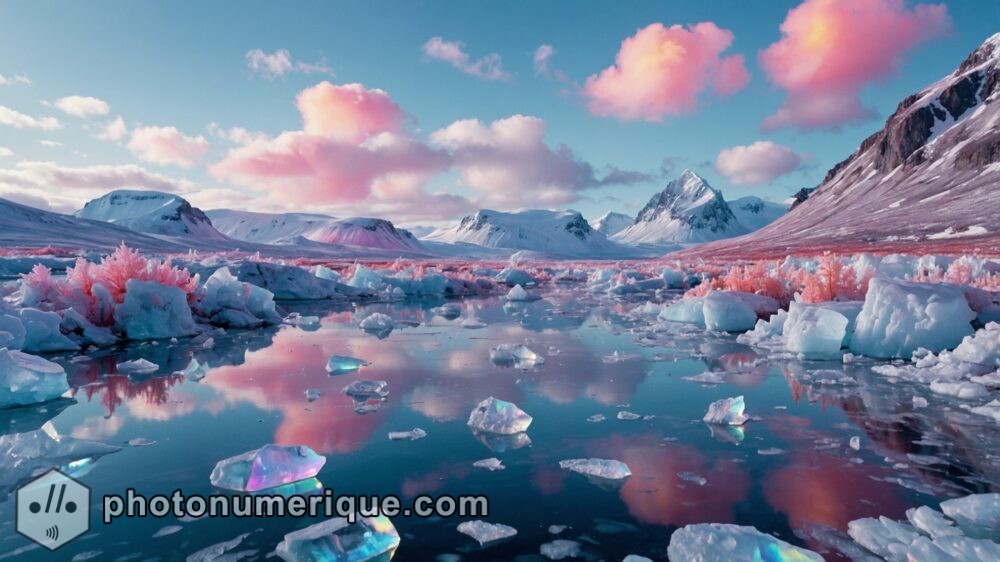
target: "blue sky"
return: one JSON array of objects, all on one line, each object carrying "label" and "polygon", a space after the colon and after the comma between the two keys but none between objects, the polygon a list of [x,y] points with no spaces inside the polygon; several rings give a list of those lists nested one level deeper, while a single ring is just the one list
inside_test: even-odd
[{"label": "blue sky", "polygon": [[[778,108],[787,94],[762,70],[757,53],[783,37],[778,27],[798,2],[545,2],[300,2],[293,5],[273,2],[35,2],[0,3],[0,73],[8,83],[0,86],[0,106],[34,118],[56,117],[62,126],[54,130],[0,124],[0,145],[12,154],[0,158],[0,195],[65,211],[76,200],[86,200],[97,188],[92,185],[29,185],[3,176],[23,162],[53,162],[59,169],[130,165],[180,184],[184,195],[213,190],[255,193],[237,182],[208,172],[233,146],[206,129],[210,123],[273,135],[303,127],[295,101],[297,93],[326,79],[335,85],[354,83],[384,90],[409,117],[406,134],[425,142],[431,133],[464,118],[486,123],[520,114],[543,119],[547,147],[569,146],[578,161],[589,163],[600,175],[609,166],[649,174],[640,182],[579,190],[575,200],[557,206],[576,208],[592,219],[610,209],[633,214],[666,181],[658,172],[666,159],[678,174],[685,166],[697,170],[729,198],[753,194],[779,202],[800,187],[816,185],[831,166],[851,153],[862,139],[878,129],[900,100],[953,70],[972,49],[1000,28],[1000,3],[986,1],[946,3],[951,31],[913,45],[902,54],[898,68],[862,85],[860,98],[877,116],[809,132],[790,127],[764,132],[761,122]],[[722,55],[743,54],[750,81],[732,96],[701,95],[697,109],[655,122],[592,114],[579,85],[613,64],[623,40],[656,21],[668,26],[710,22],[733,33],[732,43]],[[767,140],[792,150],[801,159],[795,170],[758,185],[736,185],[712,166],[722,149]],[[129,147],[129,133],[144,126],[173,127],[188,137],[203,137],[209,146],[196,165],[181,166],[139,158]],[[459,42],[472,60],[494,52],[510,80],[485,80],[428,57],[421,48],[432,36]],[[298,61],[328,66],[331,74],[290,72],[269,81],[247,67],[247,53],[256,48],[268,54],[284,48]],[[56,99],[74,95],[98,98],[110,106],[107,114],[73,117],[52,106]],[[425,191],[465,196],[470,192],[460,169],[447,168],[426,179]],[[532,56],[543,43],[557,50],[549,64],[570,78],[563,83],[536,74]],[[119,115],[130,132],[117,141],[94,139],[95,132]],[[301,210],[334,210],[339,214],[367,214],[365,201],[351,201]],[[255,196],[252,208],[284,210],[271,199]],[[421,222],[398,210],[399,222]],[[23,74],[31,84],[14,80]]]}]

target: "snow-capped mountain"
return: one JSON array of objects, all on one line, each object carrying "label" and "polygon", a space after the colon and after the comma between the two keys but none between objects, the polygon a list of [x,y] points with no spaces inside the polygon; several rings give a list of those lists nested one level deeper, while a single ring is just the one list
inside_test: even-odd
[{"label": "snow-capped mountain", "polygon": [[194,237],[204,240],[224,240],[223,236],[213,227],[212,223],[204,213],[179,196],[155,191],[131,190],[122,189],[113,191],[89,202],[74,214],[80,218],[101,221],[124,227],[137,232],[174,237]]},{"label": "snow-capped mountain", "polygon": [[626,214],[609,211],[593,222],[592,227],[596,230],[608,236],[614,235],[628,227],[634,223],[634,218]]},{"label": "snow-capped mountain", "polygon": [[427,249],[408,231],[397,229],[388,220],[369,218],[357,218],[339,219],[323,215],[302,213],[271,214],[220,209],[208,211],[207,215],[218,229],[227,236],[239,240],[262,244],[282,245],[299,244],[304,240],[323,244],[342,245],[426,253]]},{"label": "snow-capped mountain", "polygon": [[721,193],[713,188],[700,175],[686,169],[678,178],[673,180],[660,192],[653,196],[649,202],[639,213],[633,225],[612,236],[612,240],[627,244],[650,244],[697,243],[723,239],[747,233],[779,216],[778,206],[755,197],[748,197],[735,201],[739,204],[732,207],[726,202]]},{"label": "snow-capped mountain", "polygon": [[0,198],[0,246],[5,247],[36,247],[53,246],[66,248],[108,251],[125,242],[134,248],[157,252],[185,252],[188,248],[179,242],[136,232],[114,224],[46,211]]},{"label": "snow-capped mountain", "polygon": [[968,56],[953,73],[903,100],[882,129],[864,140],[856,152],[830,170],[819,187],[791,212],[772,224],[745,237],[712,244],[697,250],[715,256],[735,255],[748,252],[777,255],[805,249],[872,249],[879,246],[898,252],[919,242],[925,251],[959,242],[966,251],[1000,249],[1000,196],[996,187],[1000,182],[1000,33],[991,37]]},{"label": "snow-capped mountain", "polygon": [[727,203],[740,223],[752,231],[763,227],[773,222],[786,213],[788,209],[785,205],[767,201],[755,196],[746,196]]},{"label": "snow-capped mountain", "polygon": [[492,248],[515,250],[526,250],[557,257],[611,257],[630,253],[629,249],[612,242],[602,233],[596,230],[576,211],[531,210],[519,212],[501,212],[485,209],[464,217],[455,227],[438,230],[425,237],[425,241],[449,244],[468,244]]}]

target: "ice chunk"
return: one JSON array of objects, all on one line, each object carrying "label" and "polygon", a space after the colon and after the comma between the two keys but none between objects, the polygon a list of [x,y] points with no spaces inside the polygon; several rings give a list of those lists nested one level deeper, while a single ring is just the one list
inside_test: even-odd
[{"label": "ice chunk", "polygon": [[321,322],[319,316],[303,316],[297,312],[289,314],[284,320],[284,323],[301,328],[308,331],[313,331],[321,327]]},{"label": "ice chunk", "polygon": [[332,375],[337,375],[356,371],[361,367],[369,365],[370,363],[362,359],[347,356],[333,355],[328,360],[326,366],[326,371]]},{"label": "ice chunk", "polygon": [[479,468],[483,468],[492,471],[502,470],[506,468],[498,458],[494,457],[489,458],[473,462],[473,466]]},{"label": "ice chunk", "polygon": [[124,301],[115,307],[114,316],[117,328],[127,339],[136,340],[161,339],[190,336],[197,332],[187,301],[187,294],[179,288],[160,284],[156,282],[131,279],[126,283],[126,290]]},{"label": "ice chunk", "polygon": [[343,280],[341,275],[337,272],[323,265],[318,265],[313,268],[313,275],[319,278],[341,283]]},{"label": "ice chunk", "polygon": [[849,440],[849,444],[850,448],[856,451],[860,450],[860,436],[852,436]]},{"label": "ice chunk", "polygon": [[1000,423],[1000,399],[994,399],[994,400],[981,406],[969,407],[965,407],[971,412],[980,415],[992,418],[996,422]]},{"label": "ice chunk", "polygon": [[307,388],[304,392],[307,401],[312,402],[316,400],[321,396],[321,392],[314,388]]},{"label": "ice chunk", "polygon": [[498,346],[490,349],[490,361],[495,364],[501,366],[513,366],[519,369],[526,369],[544,363],[544,358],[526,346],[521,344],[502,344]]},{"label": "ice chunk", "polygon": [[24,329],[24,338],[22,350],[29,353],[76,350],[80,347],[60,332],[61,317],[53,312],[45,312],[32,308],[24,308],[19,311],[20,319]]},{"label": "ice chunk", "polygon": [[509,290],[506,296],[506,300],[516,302],[524,302],[533,300],[537,300],[541,297],[530,293],[523,288],[519,283]]},{"label": "ice chunk", "polygon": [[765,456],[771,456],[783,454],[785,451],[779,448],[771,447],[772,448],[758,449],[757,451],[758,455]]},{"label": "ice chunk", "polygon": [[109,327],[97,326],[92,323],[73,308],[69,308],[62,312],[63,316],[60,326],[60,330],[71,336],[76,340],[82,343],[99,347],[105,347],[113,345],[118,342],[118,338]]},{"label": "ice chunk", "polygon": [[186,368],[176,374],[182,374],[186,380],[197,382],[204,378],[207,374],[209,370],[208,364],[200,364],[197,359],[192,357],[191,361]]},{"label": "ice chunk", "polygon": [[493,452],[502,453],[519,449],[531,445],[531,439],[525,432],[507,435],[473,430],[473,435],[476,439]]},{"label": "ice chunk", "polygon": [[370,380],[361,379],[352,382],[343,388],[342,392],[346,395],[357,400],[365,400],[373,398],[380,399],[387,397],[389,393],[388,384],[386,381],[378,380]]},{"label": "ice chunk", "polygon": [[749,418],[744,412],[745,407],[744,398],[742,395],[736,397],[726,398],[713,402],[709,407],[707,412],[702,420],[707,423],[736,426],[743,425]]},{"label": "ice chunk", "polygon": [[743,332],[753,329],[758,318],[756,311],[742,299],[728,292],[720,291],[713,291],[704,298],[703,305],[703,316],[706,329],[725,332]]},{"label": "ice chunk", "polygon": [[964,337],[973,333],[971,322],[977,315],[969,308],[962,289],[954,285],[917,283],[878,278],[870,282],[864,305],[858,319],[851,345],[852,352],[877,358],[910,357],[916,349],[922,347],[935,352],[954,348],[959,345]]},{"label": "ice chunk", "polygon": [[379,313],[373,313],[362,320],[359,325],[362,330],[375,335],[381,339],[388,336],[394,328],[395,324],[391,317],[385,314]]},{"label": "ice chunk", "polygon": [[532,417],[512,403],[497,399],[492,396],[480,402],[471,412],[467,424],[467,425],[475,431],[506,435],[510,435],[525,432],[532,422]]},{"label": "ice chunk", "polygon": [[920,536],[916,529],[908,524],[895,521],[883,516],[877,519],[871,518],[865,518],[852,521],[848,523],[848,533],[853,540],[873,553],[885,559],[907,561],[905,553],[908,546]]},{"label": "ice chunk", "polygon": [[917,508],[911,508],[906,511],[906,517],[912,525],[934,539],[947,536],[962,536],[962,531],[954,526],[953,522],[944,517],[941,513],[927,506],[922,506]]},{"label": "ice chunk", "polygon": [[489,523],[479,520],[462,522],[457,528],[459,532],[471,537],[475,540],[482,546],[515,536],[518,532],[514,528],[506,525]]},{"label": "ice chunk", "polygon": [[639,420],[643,417],[639,415],[632,412],[622,410],[618,412],[616,416],[618,420],[627,421]]},{"label": "ice chunk", "polygon": [[24,346],[25,338],[25,329],[19,317],[9,314],[4,314],[0,313],[0,348],[6,348],[14,350],[20,350]]},{"label": "ice chunk", "polygon": [[930,389],[933,393],[964,399],[971,399],[984,397],[989,394],[987,390],[983,385],[971,382],[951,382],[938,380],[931,382]]},{"label": "ice chunk", "polygon": [[986,494],[975,494],[942,502],[940,506],[945,515],[954,520],[967,536],[978,538],[995,538],[1000,537],[1000,493],[988,493]]},{"label": "ice chunk", "polygon": [[552,560],[561,560],[567,558],[577,558],[580,554],[580,543],[575,541],[562,539],[558,539],[551,542],[540,545],[540,554]]},{"label": "ice chunk", "polygon": [[451,320],[455,319],[461,316],[462,310],[460,306],[454,303],[447,303],[439,307],[434,308],[430,311],[446,319]]},{"label": "ice chunk", "polygon": [[319,278],[311,274],[306,270],[297,266],[266,262],[250,262],[241,263],[236,270],[236,276],[239,280],[266,290],[276,299],[312,300],[317,299],[327,299],[345,295],[356,291],[331,280]]},{"label": "ice chunk", "polygon": [[69,390],[66,373],[60,365],[40,357],[16,351],[0,348],[0,408],[33,404],[53,400]]},{"label": "ice chunk", "polygon": [[654,562],[650,559],[642,556],[630,554],[623,558],[622,562]]},{"label": "ice chunk", "polygon": [[509,285],[528,285],[534,283],[534,279],[526,272],[522,270],[510,267],[504,269],[495,275],[494,279],[499,282]]},{"label": "ice chunk", "polygon": [[211,485],[224,489],[240,491],[255,491],[272,488],[286,484],[314,477],[326,462],[326,458],[317,454],[307,446],[285,446],[269,444],[260,448],[219,461],[215,466],[210,477]]},{"label": "ice chunk", "polygon": [[136,374],[148,374],[158,371],[160,366],[143,358],[117,363],[116,368],[119,373]]},{"label": "ice chunk", "polygon": [[687,472],[678,472],[677,475],[682,480],[696,484],[699,486],[703,486],[707,484],[707,479],[695,473]]},{"label": "ice chunk", "polygon": [[391,432],[387,433],[390,440],[416,440],[421,439],[427,436],[427,432],[420,428],[415,428],[409,431]]},{"label": "ice chunk", "polygon": [[400,543],[400,536],[389,519],[384,516],[360,518],[353,524],[343,517],[333,518],[287,534],[275,549],[275,554],[286,562],[359,562],[390,560]]},{"label": "ice chunk", "polygon": [[586,421],[592,423],[596,423],[604,421],[606,419],[604,415],[602,414],[596,414],[588,417]]},{"label": "ice chunk", "polygon": [[119,451],[121,447],[59,435],[50,422],[45,422],[40,429],[21,433],[13,433],[0,436],[0,492],[8,492],[21,481],[47,469],[61,467],[86,459],[96,459],[102,456]]},{"label": "ice chunk", "polygon": [[769,561],[824,562],[823,558],[815,552],[794,546],[770,535],[762,533],[753,527],[714,523],[687,525],[675,531],[670,540],[667,553],[671,561]]},{"label": "ice chunk", "polygon": [[237,279],[226,266],[218,269],[207,279],[203,288],[203,296],[196,306],[200,314],[206,317],[216,326],[239,328],[250,328],[262,325],[275,325],[282,321],[276,310],[273,293],[263,288]]},{"label": "ice chunk", "polygon": [[779,309],[776,313],[770,316],[769,320],[759,319],[751,331],[741,334],[737,338],[737,342],[750,345],[759,345],[767,341],[782,335],[785,323],[787,319],[787,312]]},{"label": "ice chunk", "polygon": [[803,355],[806,359],[833,359],[838,358],[847,334],[848,318],[839,312],[821,306],[792,302],[782,330],[789,351]]},{"label": "ice chunk", "polygon": [[659,319],[669,321],[684,323],[689,323],[703,328],[705,327],[704,304],[704,298],[698,297],[693,298],[682,298],[675,301],[669,305],[663,308],[659,315]]},{"label": "ice chunk", "polygon": [[187,556],[186,562],[238,562],[242,557],[243,551],[235,552],[231,552],[237,547],[248,537],[250,533],[243,533],[233,539],[208,546]]},{"label": "ice chunk", "polygon": [[593,458],[579,459],[571,459],[559,461],[560,468],[588,476],[609,480],[622,480],[631,476],[631,472],[628,466],[624,463],[617,460]]}]

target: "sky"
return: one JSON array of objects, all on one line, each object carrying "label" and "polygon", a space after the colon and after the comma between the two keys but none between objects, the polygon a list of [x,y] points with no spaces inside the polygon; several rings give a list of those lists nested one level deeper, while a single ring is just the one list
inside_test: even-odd
[{"label": "sky", "polygon": [[902,99],[949,73],[981,42],[1000,29],[1000,3],[991,0],[932,3],[897,0],[851,0],[667,2],[318,2],[0,2],[0,197],[60,212],[73,212],[88,200],[117,188],[155,189],[181,195],[203,209],[224,207],[265,212],[319,212],[342,216],[380,216],[405,226],[447,223],[477,209],[573,208],[592,220],[609,210],[633,215],[671,179],[689,167],[730,199],[751,195],[780,202],[802,187],[816,187],[829,169],[880,127]]}]

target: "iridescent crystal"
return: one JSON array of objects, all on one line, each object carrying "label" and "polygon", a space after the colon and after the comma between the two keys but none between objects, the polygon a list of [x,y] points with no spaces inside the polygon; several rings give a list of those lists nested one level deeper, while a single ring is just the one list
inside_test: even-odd
[{"label": "iridescent crystal", "polygon": [[532,422],[532,417],[512,403],[497,399],[493,397],[489,397],[478,404],[471,412],[467,425],[477,431],[508,435],[526,431]]},{"label": "iridescent crystal", "polygon": [[709,406],[708,410],[703,419],[704,422],[716,424],[736,426],[743,425],[749,418],[744,412],[745,407],[743,395],[731,398],[725,398],[714,402]]},{"label": "iridescent crystal", "polygon": [[333,355],[327,360],[326,371],[332,375],[342,374],[356,371],[361,367],[369,365],[369,362],[362,359],[347,356]]},{"label": "iridescent crystal", "polygon": [[275,550],[275,554],[286,562],[357,562],[376,561],[389,562],[400,543],[400,537],[390,520],[383,516],[369,518],[361,518],[352,524],[347,519],[339,517],[318,523],[297,531],[286,534]]},{"label": "iridescent crystal", "polygon": [[269,444],[258,449],[219,461],[213,469],[210,479],[212,484],[219,488],[240,491],[254,491],[271,488],[314,477],[326,463],[326,458],[317,454],[307,446],[284,446]]}]

